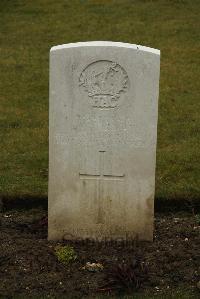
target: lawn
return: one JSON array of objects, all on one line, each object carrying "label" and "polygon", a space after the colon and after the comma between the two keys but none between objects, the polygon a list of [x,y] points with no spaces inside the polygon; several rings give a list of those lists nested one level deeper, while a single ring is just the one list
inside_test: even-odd
[{"label": "lawn", "polygon": [[199,163],[200,159],[199,140],[200,116],[199,118],[200,102],[198,97],[200,70],[199,66],[200,60],[199,50],[200,42],[200,0],[194,0],[134,0],[75,0],[71,1],[37,0],[33,1],[21,0],[0,0],[0,136],[1,140],[0,175],[0,195],[5,198],[47,198],[48,170],[48,91],[49,69],[49,51],[52,46],[65,43],[95,40],[107,40],[134,43],[161,49],[161,68],[157,158],[156,185],[156,198],[161,200],[198,200],[200,192],[200,178]]}]

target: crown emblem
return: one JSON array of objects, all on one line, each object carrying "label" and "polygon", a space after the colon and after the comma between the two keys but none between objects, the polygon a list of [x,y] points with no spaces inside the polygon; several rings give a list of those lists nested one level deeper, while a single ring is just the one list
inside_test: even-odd
[{"label": "crown emblem", "polygon": [[114,62],[105,60],[100,60],[102,61],[97,61],[87,66],[82,72],[79,78],[79,86],[84,89],[87,93],[89,98],[91,99],[91,103],[93,107],[100,108],[113,108],[117,106],[120,99],[121,93],[126,92],[127,88],[128,88],[129,82],[128,76],[125,70],[118,64]]}]

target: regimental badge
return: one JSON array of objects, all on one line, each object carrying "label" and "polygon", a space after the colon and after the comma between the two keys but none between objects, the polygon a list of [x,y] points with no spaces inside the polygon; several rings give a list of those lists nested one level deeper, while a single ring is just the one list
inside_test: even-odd
[{"label": "regimental badge", "polygon": [[120,65],[115,62],[110,61],[106,60],[100,60],[90,64],[84,69],[80,75],[79,80],[79,86],[87,93],[90,100],[92,106],[98,108],[113,108],[117,106],[120,100],[122,93],[126,92],[129,86],[129,80],[128,76],[126,72]]}]

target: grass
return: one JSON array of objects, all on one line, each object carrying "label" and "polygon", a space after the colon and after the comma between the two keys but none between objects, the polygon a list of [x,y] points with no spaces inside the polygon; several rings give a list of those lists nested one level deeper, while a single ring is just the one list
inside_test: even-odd
[{"label": "grass", "polygon": [[161,49],[161,70],[157,160],[156,185],[156,198],[169,199],[199,199],[200,189],[199,159],[200,160],[199,140],[200,116],[199,118],[200,102],[198,97],[200,70],[199,66],[200,60],[199,50],[200,42],[199,36],[200,28],[200,0],[194,0],[101,0],[56,0],[37,0],[33,1],[19,0],[0,0],[0,138],[1,142],[0,175],[0,195],[7,197],[28,197],[47,196],[48,168],[48,81],[49,51],[51,46],[71,42],[95,40],[106,40],[119,41],[140,44]]}]

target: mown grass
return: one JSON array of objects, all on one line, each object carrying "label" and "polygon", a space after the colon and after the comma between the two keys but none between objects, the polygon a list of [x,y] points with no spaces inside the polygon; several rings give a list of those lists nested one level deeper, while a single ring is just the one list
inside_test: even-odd
[{"label": "mown grass", "polygon": [[0,179],[0,194],[6,197],[47,196],[48,168],[48,82],[49,50],[51,46],[71,42],[95,40],[106,40],[119,41],[140,44],[161,49],[161,69],[159,115],[157,162],[156,185],[156,197],[166,199],[198,199],[200,188],[199,162],[200,158],[199,139],[200,117],[199,118],[200,104],[198,94],[200,71],[199,65],[200,61],[199,49],[200,43],[200,0],[194,0],[102,0],[37,0],[33,1],[19,0],[0,0],[0,136],[1,144]]}]

